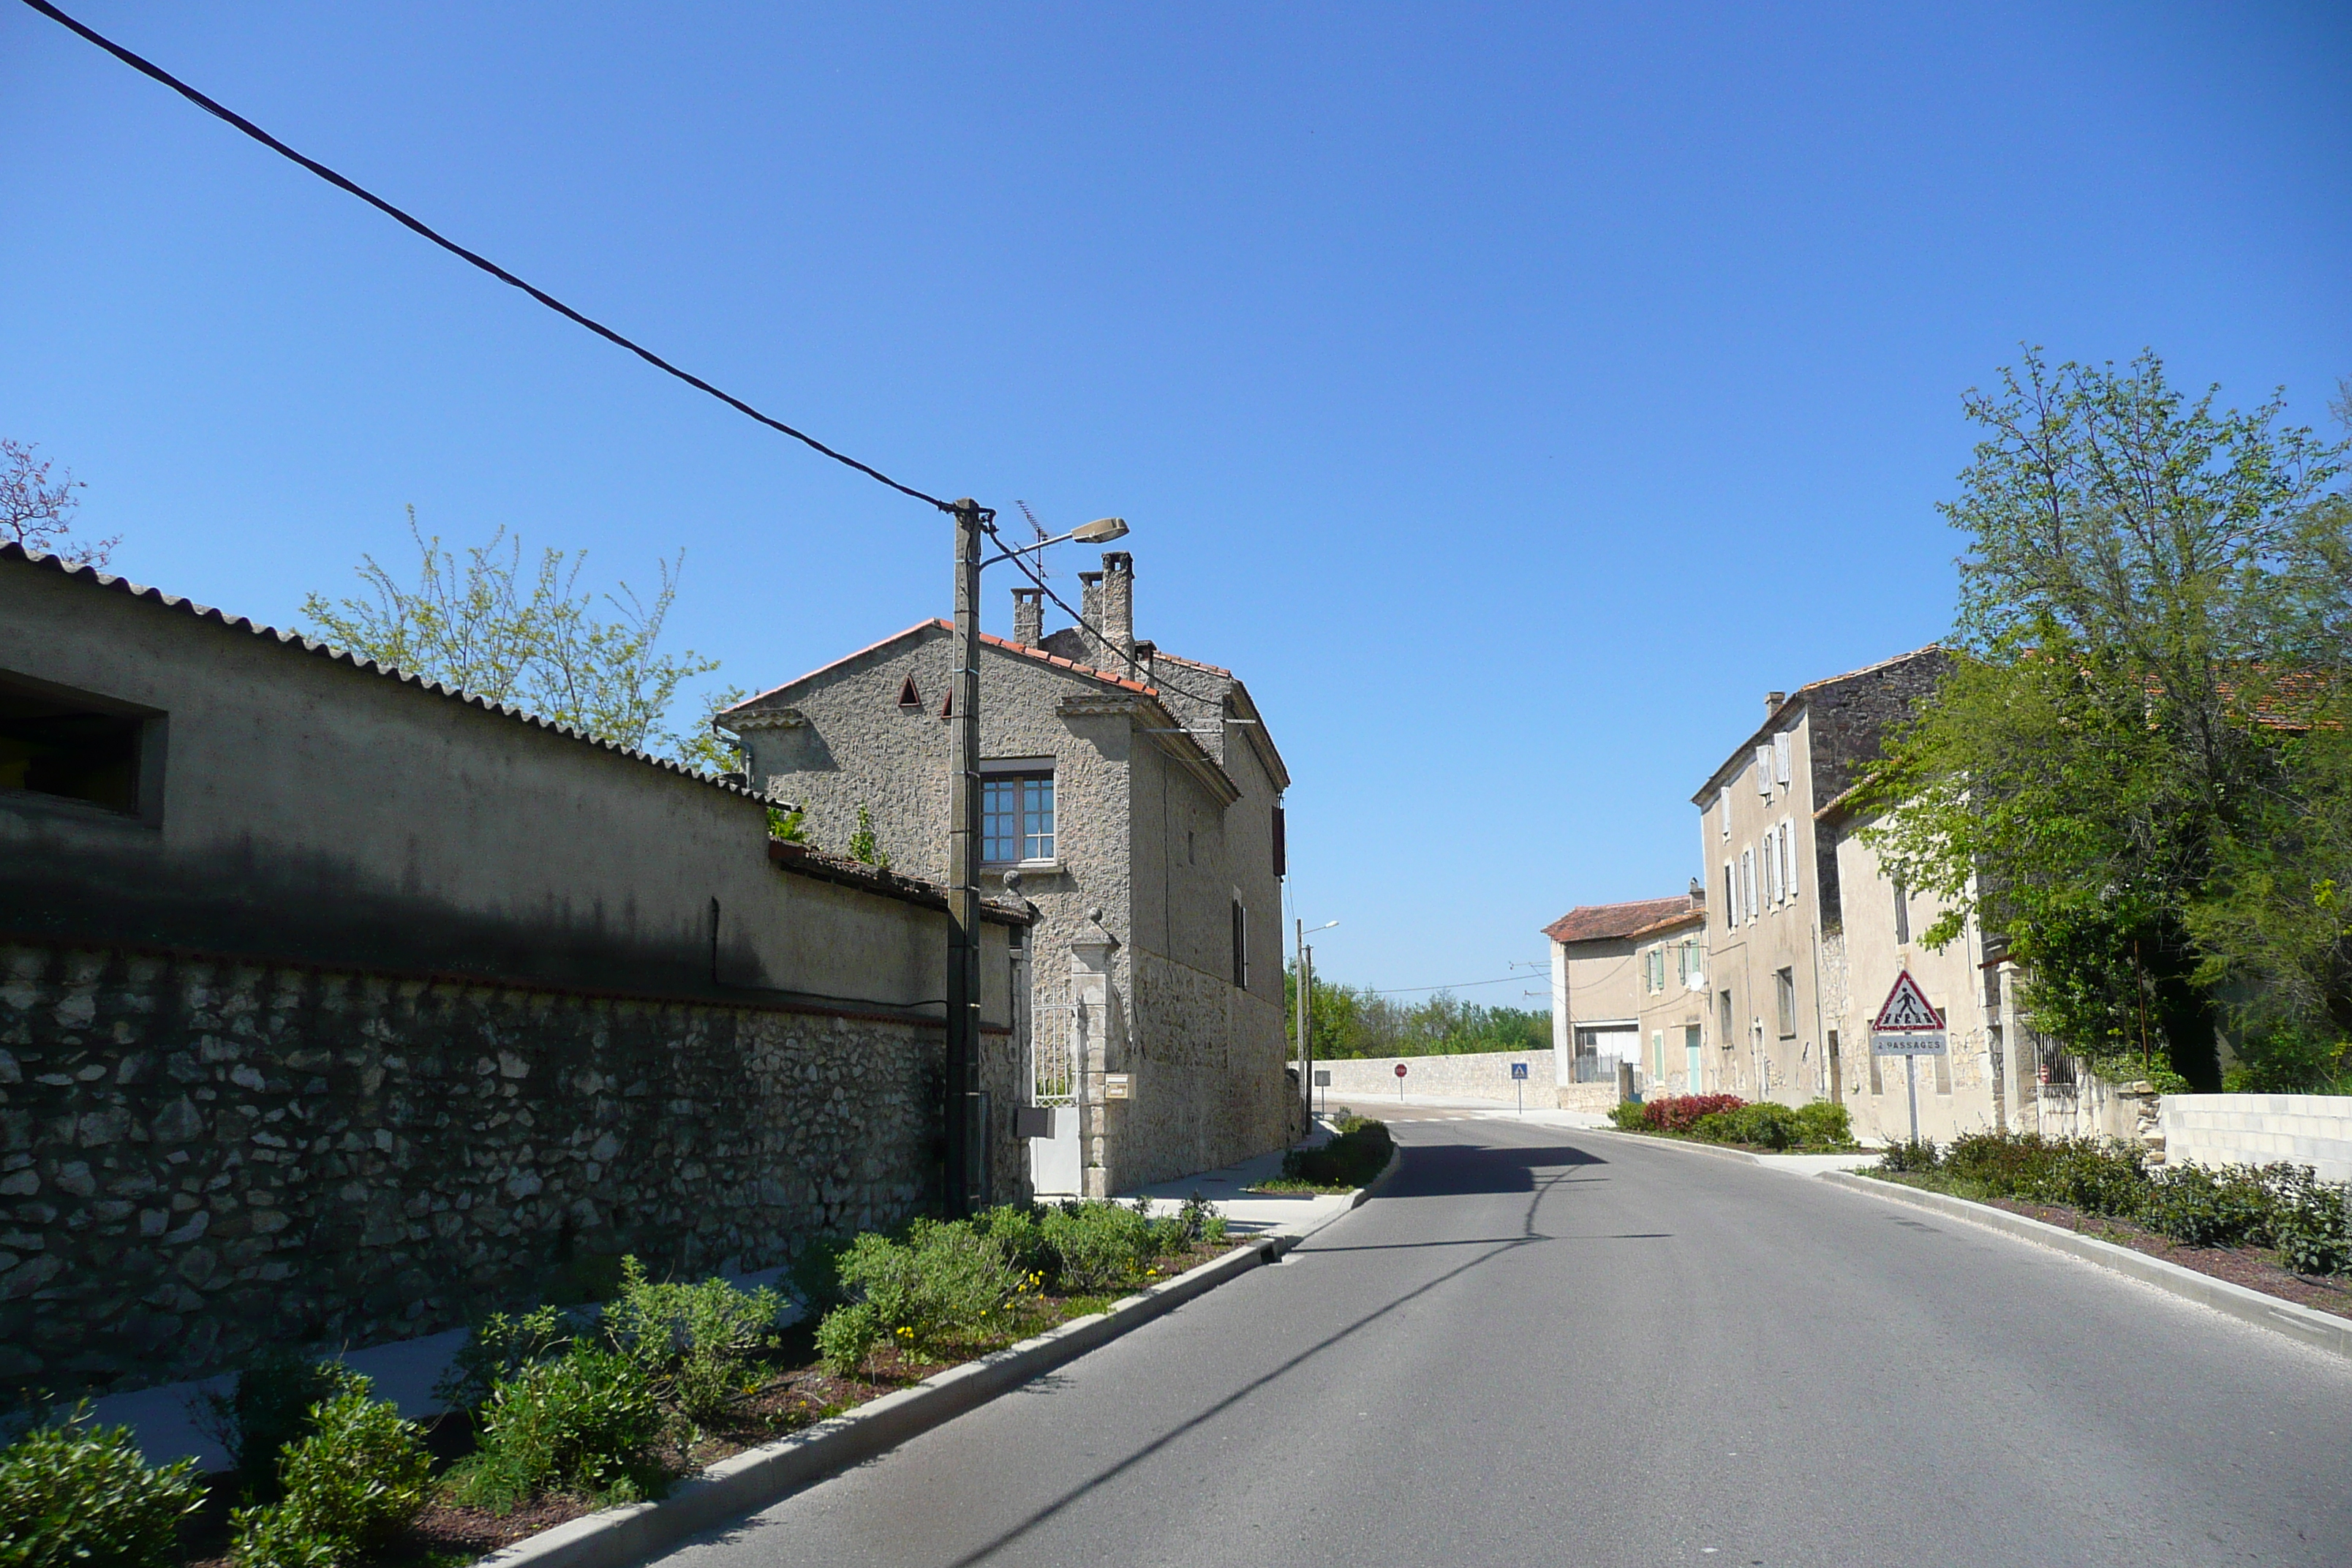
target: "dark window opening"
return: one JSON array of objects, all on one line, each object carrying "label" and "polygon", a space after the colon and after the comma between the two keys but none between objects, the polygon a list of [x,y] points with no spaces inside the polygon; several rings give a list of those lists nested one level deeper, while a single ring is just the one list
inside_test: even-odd
[{"label": "dark window opening", "polygon": [[1273,807],[1272,830],[1273,872],[1277,879],[1286,876],[1286,827],[1284,806],[1277,805]]},{"label": "dark window opening", "polygon": [[1245,911],[1240,900],[1234,899],[1231,905],[1233,959],[1233,984],[1239,988],[1246,989],[1248,984],[1247,954],[1247,934]]},{"label": "dark window opening", "polygon": [[910,674],[904,679],[898,701],[902,708],[919,708],[923,700],[916,683]]},{"label": "dark window opening", "polygon": [[1783,1038],[1793,1037],[1796,1032],[1796,999],[1792,968],[1783,968],[1775,972],[1775,984],[1779,1034]]},{"label": "dark window opening", "polygon": [[0,788],[74,800],[130,816],[139,811],[140,763],[144,721],[138,717],[79,705],[64,694],[49,695],[0,683]]}]

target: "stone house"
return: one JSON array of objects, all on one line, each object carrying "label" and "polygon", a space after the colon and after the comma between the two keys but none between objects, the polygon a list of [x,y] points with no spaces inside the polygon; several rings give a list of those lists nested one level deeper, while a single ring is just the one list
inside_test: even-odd
[{"label": "stone house", "polygon": [[[1134,637],[1132,555],[1110,551],[1083,581],[1082,625],[1044,635],[1039,590],[1014,589],[1013,637],[981,639],[983,881],[1034,906],[1029,1103],[1052,1111],[1029,1140],[1036,1190],[1099,1195],[1235,1162],[1281,1144],[1290,1125],[1280,914],[1286,766],[1247,689],[1229,670],[1171,655]],[[814,841],[840,847],[866,821],[893,866],[940,880],[948,874],[950,622],[929,619],[725,711],[717,723],[740,737],[755,789],[797,805]],[[1013,1107],[995,1106],[988,1137],[1010,1136]]]},{"label": "stone house", "polygon": [[1932,647],[1766,699],[1764,723],[1732,752],[1692,798],[1700,814],[1700,848],[1708,874],[1706,972],[1711,998],[1698,1089],[1794,1103],[1844,1097],[1855,1068],[1867,1069],[1867,1015],[1857,1020],[1846,973],[1847,938],[1838,840],[1816,815],[1856,784],[1864,766],[1880,753],[1882,736],[1932,691],[1947,656]]},{"label": "stone house", "polygon": [[[1648,1081],[1649,1064],[1642,1038],[1649,950],[1664,950],[1671,933],[1679,933],[1706,909],[1704,890],[1695,883],[1689,893],[1668,898],[1578,907],[1543,929],[1550,943],[1555,1075],[1562,1108],[1614,1103],[1619,1062],[1633,1065],[1637,1085]],[[1676,954],[1677,976],[1686,972],[1686,955]]]},{"label": "stone house", "polygon": [[1703,898],[1694,898],[1689,908],[1633,933],[1639,1002],[1637,1037],[1642,1054],[1640,1078],[1644,1095],[1689,1093],[1703,1076],[1709,994],[1706,963],[1706,912]]},{"label": "stone house", "polygon": [[[947,900],[937,886],[770,841],[765,803],[744,790],[323,646],[12,545],[0,546],[0,1384],[129,1388],[215,1372],[268,1342],[377,1344],[532,1304],[634,1251],[658,1272],[766,1267],[814,1232],[887,1226],[937,1198]],[[996,899],[983,916],[982,1072],[1008,1097],[1015,1088],[1028,911]],[[1007,1149],[998,1181],[1014,1191],[1024,1173]]]}]

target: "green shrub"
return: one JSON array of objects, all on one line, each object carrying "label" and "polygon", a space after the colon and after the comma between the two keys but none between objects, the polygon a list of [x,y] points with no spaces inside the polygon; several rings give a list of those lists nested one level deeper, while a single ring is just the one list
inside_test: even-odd
[{"label": "green shrub", "polygon": [[247,1490],[265,1501],[278,1495],[278,1457],[283,1449],[317,1431],[315,1413],[320,1406],[347,1394],[366,1389],[368,1381],[337,1361],[316,1359],[288,1349],[268,1350],[239,1373],[229,1394],[202,1394],[192,1406],[198,1424],[223,1443]]},{"label": "green shrub", "polygon": [[819,1316],[849,1300],[840,1279],[837,1266],[851,1246],[849,1238],[835,1236],[822,1236],[811,1239],[795,1257],[788,1276],[793,1294],[799,1298],[812,1313]]},{"label": "green shrub", "polygon": [[1853,1147],[1850,1113],[1846,1106],[1827,1100],[1816,1100],[1796,1109],[1794,1115],[1799,1135],[1797,1142],[1811,1146]]},{"label": "green shrub", "polygon": [[919,1219],[909,1225],[903,1241],[873,1233],[857,1237],[837,1264],[841,1284],[872,1310],[877,1327],[915,1356],[929,1357],[952,1339],[986,1328],[1015,1293],[1021,1279],[1002,1248],[966,1222],[943,1223]]},{"label": "green shrub", "polygon": [[514,1379],[523,1371],[565,1353],[575,1335],[570,1320],[553,1306],[544,1306],[514,1320],[502,1313],[492,1313],[477,1325],[435,1387],[435,1396],[452,1408],[478,1411],[499,1384]]},{"label": "green shrub", "polygon": [[856,1302],[842,1305],[827,1312],[819,1324],[815,1335],[816,1349],[824,1365],[838,1376],[854,1374],[887,1336],[877,1312],[870,1303]]},{"label": "green shrub", "polygon": [[2310,1167],[2274,1166],[2273,1240],[2285,1266],[2298,1273],[2323,1276],[2352,1273],[2352,1188],[2318,1182]]},{"label": "green shrub", "polygon": [[1878,1168],[1885,1172],[1915,1173],[1937,1170],[1942,1161],[1937,1146],[1931,1140],[1907,1142],[1889,1142],[1882,1151]]},{"label": "green shrub", "polygon": [[1041,1282],[1053,1279],[1059,1269],[1059,1258],[1045,1234],[1045,1219],[1049,1211],[1040,1204],[997,1205],[973,1217],[973,1229],[997,1245],[1015,1271],[1024,1276],[1036,1275]]},{"label": "green shrub", "polygon": [[1377,1177],[1389,1163],[1395,1145],[1384,1122],[1353,1116],[1340,1119],[1339,1134],[1319,1147],[1296,1149],[1286,1154],[1281,1173],[1286,1178],[1319,1187],[1362,1187]]},{"label": "green shrub", "polygon": [[1790,1108],[1771,1102],[1757,1102],[1701,1116],[1689,1129],[1693,1134],[1706,1141],[1750,1144],[1779,1150],[1801,1140],[1797,1115]]},{"label": "green shrub", "polygon": [[2149,1191],[2143,1151],[2095,1139],[2044,1139],[2034,1133],[2013,1133],[2004,1130],[1965,1133],[1954,1139],[1941,1163],[1948,1175],[1979,1187],[1985,1195],[2073,1206],[2091,1213],[2124,1217],[2137,1214]]},{"label": "green shrub", "polygon": [[1053,1279],[1057,1289],[1067,1291],[1092,1292],[1125,1286],[1138,1279],[1160,1250],[1160,1242],[1146,1212],[1099,1200],[1065,1202],[1044,1215],[1042,1232],[1054,1258]]},{"label": "green shrub", "polygon": [[671,1428],[646,1364],[634,1356],[576,1341],[562,1357],[528,1367],[498,1386],[481,1412],[478,1451],[452,1476],[461,1502],[503,1510],[551,1486],[572,1489],[606,1500],[629,1500],[655,1494],[664,1481],[659,1451]]},{"label": "green shrub", "polygon": [[1632,1131],[1643,1131],[1646,1125],[1646,1104],[1638,1100],[1624,1100],[1613,1106],[1608,1113],[1613,1125],[1622,1130]]},{"label": "green shrub", "polygon": [[748,1293],[715,1277],[699,1283],[653,1283],[635,1256],[623,1258],[620,1293],[604,1313],[604,1329],[614,1345],[641,1361],[661,1392],[689,1419],[700,1421],[717,1413],[753,1384],[752,1363],[759,1355],[777,1343],[772,1325],[783,1300],[776,1291],[763,1287]]},{"label": "green shrub", "polygon": [[2193,1164],[2155,1173],[2142,1196],[2138,1218],[2151,1229],[2184,1245],[2198,1247],[2231,1247],[2270,1244],[2276,1207],[2273,1193],[2260,1171],[2236,1165],[2216,1173]]},{"label": "green shrub", "polygon": [[182,1559],[177,1537],[180,1521],[201,1506],[205,1489],[191,1459],[158,1468],[146,1465],[127,1427],[93,1427],[83,1406],[63,1424],[35,1426],[0,1451],[0,1568],[174,1568]]},{"label": "green shrub", "polygon": [[391,1542],[425,1506],[432,1465],[416,1429],[389,1403],[371,1400],[364,1378],[358,1389],[320,1404],[311,1412],[315,1432],[284,1449],[278,1467],[279,1501],[236,1510],[232,1516],[232,1560],[241,1568],[323,1568],[352,1563]]}]

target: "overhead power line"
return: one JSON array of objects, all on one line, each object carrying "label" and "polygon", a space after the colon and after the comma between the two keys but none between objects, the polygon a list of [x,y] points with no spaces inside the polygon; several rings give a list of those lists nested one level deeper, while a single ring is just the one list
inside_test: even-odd
[{"label": "overhead power line", "polygon": [[24,0],[27,5],[330,184],[372,205],[421,237],[603,338],[632,353],[661,371],[717,399],[756,422],[799,441],[821,454],[907,496],[952,513],[952,503],[913,488],[780,420],[672,363],[611,328],[572,308],[478,253],[449,239],[413,216],[331,168],[302,153],[147,59],[116,43],[44,0]]},{"label": "overhead power line", "polygon": [[1396,994],[1439,991],[1449,991],[1523,980],[1525,976],[1514,974],[1490,980],[1439,985],[1401,988],[1381,988],[1369,989],[1360,994]]}]

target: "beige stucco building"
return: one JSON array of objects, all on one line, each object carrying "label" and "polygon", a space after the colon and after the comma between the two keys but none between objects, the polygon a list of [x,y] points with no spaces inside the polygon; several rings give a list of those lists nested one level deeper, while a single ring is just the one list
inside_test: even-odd
[{"label": "beige stucco building", "polygon": [[[1082,613],[1103,637],[1075,627],[1044,636],[1036,589],[1016,589],[1013,638],[983,637],[980,658],[984,887],[1028,900],[1036,909],[1030,1001],[1034,1063],[1029,1102],[1052,1110],[1052,1135],[1031,1140],[1036,1189],[1101,1195],[1238,1161],[1282,1143],[1290,1121],[1280,923],[1281,799],[1290,776],[1246,688],[1226,669],[1171,656],[1133,637],[1131,555],[1110,551],[1086,583]],[[950,623],[931,619],[740,704],[718,721],[743,740],[753,788],[800,806],[814,841],[838,848],[856,832],[861,808],[892,866],[937,879],[948,875]],[[992,1139],[1012,1124],[1011,1106],[992,1107]]]},{"label": "beige stucco building", "polygon": [[1932,690],[1945,660],[1934,647],[1788,692],[1768,693],[1765,721],[1728,755],[1692,799],[1700,811],[1700,849],[1708,870],[1707,976],[1710,1002],[1696,1089],[1795,1103],[1842,1097],[1855,1068],[1856,1027],[1843,956],[1846,930],[1836,843],[1823,833],[1815,814],[1850,788],[1879,752],[1883,734]]},{"label": "beige stucco building", "polygon": [[1634,1067],[1637,1088],[1650,1081],[1653,1068],[1643,1037],[1645,1009],[1658,998],[1647,983],[1653,951],[1670,964],[1675,984],[1682,984],[1692,955],[1669,956],[1665,945],[1703,921],[1705,892],[1695,882],[1689,893],[1668,898],[1579,907],[1543,929],[1550,942],[1555,1079],[1563,1106],[1592,1097],[1577,1093],[1580,1086],[1606,1085],[1613,1095],[1619,1062]]}]

